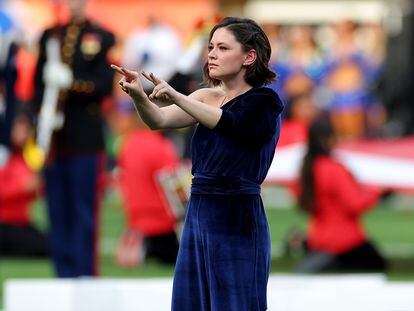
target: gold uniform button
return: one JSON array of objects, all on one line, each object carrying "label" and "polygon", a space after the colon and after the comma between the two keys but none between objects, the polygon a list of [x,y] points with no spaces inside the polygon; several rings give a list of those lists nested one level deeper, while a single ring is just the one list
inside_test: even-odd
[{"label": "gold uniform button", "polygon": [[75,36],[79,33],[80,30],[79,27],[75,25],[72,25],[67,28],[67,33],[72,35],[76,35]]},{"label": "gold uniform button", "polygon": [[65,46],[67,47],[74,48],[74,47],[76,43],[76,41],[74,40],[64,40],[63,46],[65,47]]},{"label": "gold uniform button", "polygon": [[62,49],[64,55],[68,55],[69,56],[73,55],[74,51],[74,47],[66,46],[64,45]]},{"label": "gold uniform button", "polygon": [[75,32],[71,31],[73,32],[68,32],[66,35],[65,39],[68,40],[75,41],[79,33],[80,32]]},{"label": "gold uniform button", "polygon": [[86,82],[82,81],[80,81],[80,91],[82,92],[86,92],[87,88]]},{"label": "gold uniform button", "polygon": [[85,85],[86,89],[85,91],[88,93],[92,93],[94,91],[95,87],[94,83],[90,81],[86,81]]}]

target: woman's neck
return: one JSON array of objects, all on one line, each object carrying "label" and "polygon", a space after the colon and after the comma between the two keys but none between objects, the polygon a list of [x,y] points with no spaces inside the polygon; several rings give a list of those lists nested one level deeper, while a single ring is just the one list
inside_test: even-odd
[{"label": "woman's neck", "polygon": [[222,87],[228,100],[229,100],[238,96],[246,92],[252,88],[252,86],[245,82],[243,77],[243,81],[234,81],[224,82],[223,80],[223,84]]}]

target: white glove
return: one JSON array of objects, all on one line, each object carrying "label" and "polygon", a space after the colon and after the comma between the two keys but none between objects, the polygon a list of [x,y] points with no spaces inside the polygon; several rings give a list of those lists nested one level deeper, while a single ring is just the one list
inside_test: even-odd
[{"label": "white glove", "polygon": [[73,74],[71,68],[67,65],[63,63],[59,62],[52,62],[50,61],[45,64],[43,72],[43,79],[46,86],[56,87],[60,89],[66,89],[70,88],[73,82]]}]

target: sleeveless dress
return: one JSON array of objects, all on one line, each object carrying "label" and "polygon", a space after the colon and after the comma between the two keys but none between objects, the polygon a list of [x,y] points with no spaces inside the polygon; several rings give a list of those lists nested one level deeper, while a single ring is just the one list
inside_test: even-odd
[{"label": "sleeveless dress", "polygon": [[260,186],[265,178],[273,158],[280,131],[282,104],[277,94],[268,87],[253,88],[231,100],[222,107],[222,116],[214,130],[199,124],[194,134],[191,145],[193,178],[189,203],[181,239],[175,270],[173,286],[172,311],[244,310],[267,310],[266,292],[270,265],[270,236],[266,217],[260,194]]}]

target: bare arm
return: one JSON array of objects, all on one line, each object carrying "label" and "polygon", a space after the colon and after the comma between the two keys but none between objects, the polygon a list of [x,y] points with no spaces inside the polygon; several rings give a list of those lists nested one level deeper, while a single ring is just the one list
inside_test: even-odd
[{"label": "bare arm", "polygon": [[[179,128],[189,126],[199,122],[204,124],[201,120],[197,120],[196,115],[192,115],[190,110],[189,112],[183,108],[174,100],[174,104],[161,108],[161,112],[165,114],[164,115],[163,122],[159,123],[159,128]],[[193,103],[200,103],[204,106],[214,108],[203,102],[205,89],[200,89],[187,96],[177,92],[178,95],[183,97],[184,100],[191,105]]]},{"label": "bare arm", "polygon": [[[152,129],[179,128],[188,126],[198,122],[210,128],[214,128],[221,116],[222,110],[212,106],[204,102],[205,90],[201,89],[188,96],[181,94],[174,89],[166,82],[157,78],[151,74],[143,73],[144,77],[151,81],[155,86],[153,92],[148,98],[144,92],[137,72],[132,71],[112,65],[112,68],[124,76],[120,82],[122,89],[130,95],[134,102],[135,108],[145,123]],[[163,103],[164,107],[160,107],[152,101]]]},{"label": "bare arm", "polygon": [[163,81],[155,87],[152,94],[151,93],[150,98],[158,98],[167,95],[174,104],[174,105],[168,107],[162,108],[162,111],[166,112],[165,125],[172,126],[174,127],[176,121],[184,121],[179,119],[180,115],[190,116],[195,122],[199,122],[209,128],[214,128],[220,119],[222,112],[222,110],[214,106],[204,102],[204,98],[206,90],[202,89],[196,91],[188,96],[182,94],[176,91],[164,81]]},{"label": "bare arm", "polygon": [[[115,65],[111,65],[112,68],[123,76],[119,83],[123,91],[127,93],[132,99],[136,110],[142,119],[151,129],[172,128],[179,128],[188,126],[196,122],[192,117],[187,114],[178,107],[174,106],[170,100],[164,96],[157,99],[150,100],[145,93],[142,86],[138,72],[128,70],[124,68]],[[146,78],[151,80],[148,74],[143,74]]]}]

